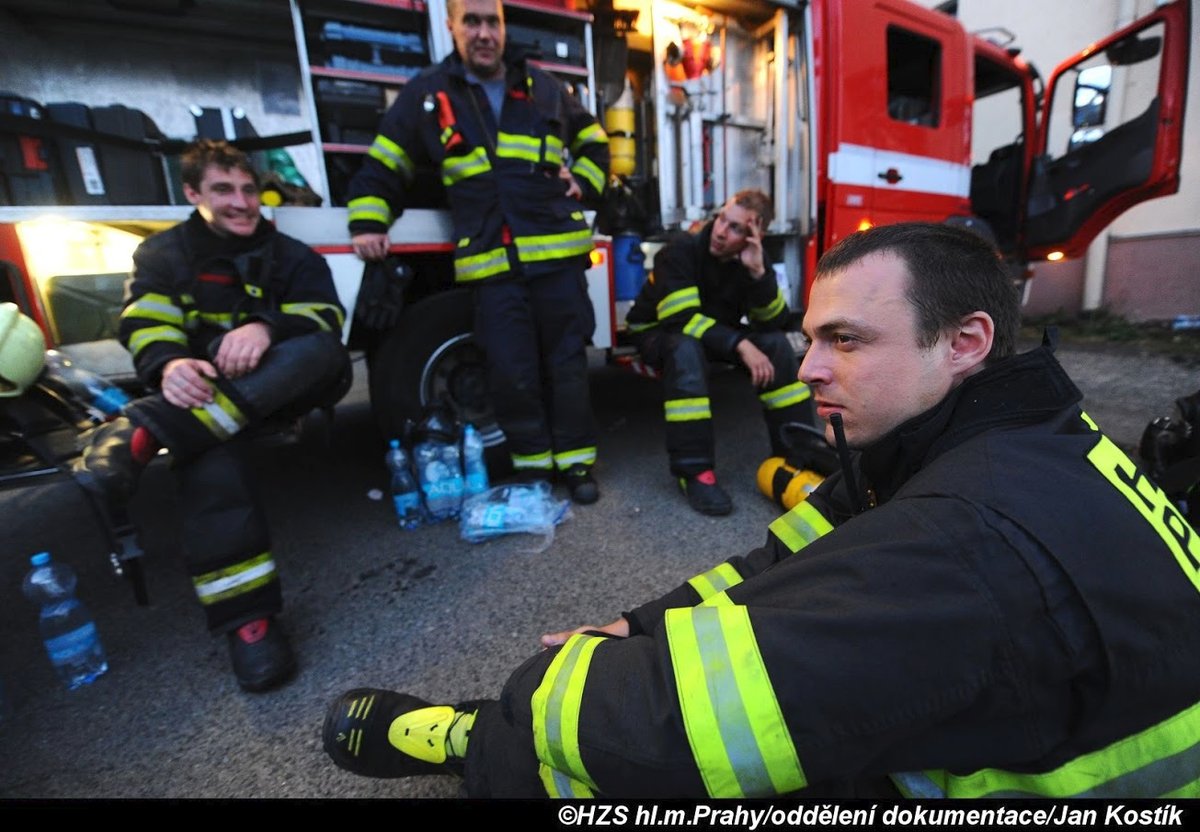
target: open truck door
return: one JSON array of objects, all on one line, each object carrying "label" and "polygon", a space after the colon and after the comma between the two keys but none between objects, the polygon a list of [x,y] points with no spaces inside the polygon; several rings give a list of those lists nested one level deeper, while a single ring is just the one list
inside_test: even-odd
[{"label": "open truck door", "polygon": [[1190,20],[1188,0],[1176,0],[1086,49],[1056,68],[1049,80],[1038,129],[1038,143],[1029,185],[1025,235],[1025,257],[1030,260],[1080,256],[1101,230],[1127,209],[1146,200],[1178,191],[1189,54]]}]

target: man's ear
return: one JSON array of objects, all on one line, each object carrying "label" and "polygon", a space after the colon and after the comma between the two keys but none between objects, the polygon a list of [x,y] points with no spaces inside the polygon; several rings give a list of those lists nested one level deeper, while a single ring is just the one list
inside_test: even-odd
[{"label": "man's ear", "polygon": [[201,194],[193,188],[188,183],[183,183],[183,193],[188,202],[194,206],[199,204],[201,200]]},{"label": "man's ear", "polygon": [[952,333],[950,343],[950,356],[955,368],[955,374],[961,379],[981,368],[991,350],[994,337],[994,323],[989,314],[982,311],[977,311],[964,316],[956,330]]}]

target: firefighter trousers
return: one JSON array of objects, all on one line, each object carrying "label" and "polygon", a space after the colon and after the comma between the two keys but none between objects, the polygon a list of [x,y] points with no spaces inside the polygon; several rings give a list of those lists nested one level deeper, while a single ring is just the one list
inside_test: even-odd
[{"label": "firefighter trousers", "polygon": [[582,267],[572,266],[530,277],[520,274],[478,286],[474,292],[475,336],[487,357],[490,390],[498,423],[506,435],[515,470],[564,470],[576,464],[593,465],[597,453],[590,398],[586,347],[592,337],[595,322]]},{"label": "firefighter trousers", "polygon": [[[662,373],[667,447],[671,472],[677,476],[694,476],[716,466],[709,386],[709,364],[711,356],[700,340],[681,333],[650,330],[638,335],[636,345],[644,361]],[[784,333],[750,331],[744,336],[767,356],[774,368],[774,379],[758,392],[767,428],[772,455],[785,456],[786,448],[781,437],[781,428],[786,423],[796,421],[813,424],[811,394],[806,384],[797,380],[799,364],[795,351]]]},{"label": "firefighter trousers", "polygon": [[314,407],[331,406],[346,392],[350,378],[349,357],[336,336],[316,332],[272,345],[254,372],[237,379],[215,379],[213,407],[185,409],[168,404],[160,393],[139,399],[126,408],[132,422],[148,429],[172,453],[180,506],[182,547],[186,567],[211,632],[225,632],[256,619],[279,613],[282,597],[267,524],[248,457],[250,442],[244,433],[270,417],[300,415]]}]

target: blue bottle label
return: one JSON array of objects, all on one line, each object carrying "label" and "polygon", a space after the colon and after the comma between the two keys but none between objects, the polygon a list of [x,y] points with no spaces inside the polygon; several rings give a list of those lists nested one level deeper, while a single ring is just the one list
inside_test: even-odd
[{"label": "blue bottle label", "polygon": [[459,476],[454,476],[435,481],[426,481],[423,486],[428,499],[435,499],[443,497],[458,497],[462,494],[463,486],[463,479]]},{"label": "blue bottle label", "polygon": [[118,387],[109,387],[95,397],[93,404],[98,409],[110,416],[120,414],[131,399]]},{"label": "blue bottle label", "polygon": [[52,663],[58,665],[69,663],[93,650],[98,641],[98,634],[94,622],[89,622],[69,632],[45,641],[47,651]]},{"label": "blue bottle label", "polygon": [[401,517],[405,517],[411,512],[419,512],[420,506],[420,500],[418,492],[412,491],[412,492],[397,494],[393,495],[394,504],[397,515]]},{"label": "blue bottle label", "polygon": [[488,530],[502,530],[506,528],[507,524],[507,514],[506,507],[502,504],[494,504],[486,507],[482,515],[480,524],[483,529]]}]

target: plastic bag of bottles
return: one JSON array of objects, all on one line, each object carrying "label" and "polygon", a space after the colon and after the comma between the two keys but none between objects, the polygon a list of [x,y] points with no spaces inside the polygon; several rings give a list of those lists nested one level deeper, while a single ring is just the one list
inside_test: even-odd
[{"label": "plastic bag of bottles", "polygon": [[539,535],[542,539],[533,552],[544,552],[553,542],[554,527],[570,516],[570,500],[554,500],[548,482],[536,482],[529,484],[512,484],[496,486],[466,500],[463,505],[460,523],[461,537],[469,542],[476,543],[505,535],[524,533]]}]

